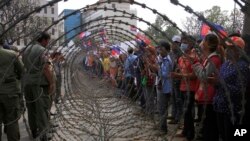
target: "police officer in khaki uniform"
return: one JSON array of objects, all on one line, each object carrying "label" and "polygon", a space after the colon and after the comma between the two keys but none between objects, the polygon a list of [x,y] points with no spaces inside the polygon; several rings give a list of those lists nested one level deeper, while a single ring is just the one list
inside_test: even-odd
[{"label": "police officer in khaki uniform", "polygon": [[33,138],[37,138],[39,137],[41,141],[45,141],[49,140],[47,132],[49,128],[49,119],[50,101],[50,97],[55,91],[55,78],[54,74],[52,70],[52,63],[50,60],[48,52],[46,48],[48,44],[50,39],[50,35],[46,33],[40,32],[36,43],[30,46],[24,51],[23,56],[23,60],[26,71],[24,78],[24,88],[27,110],[28,108],[28,119]]},{"label": "police officer in khaki uniform", "polygon": [[[18,141],[20,138],[19,128],[18,121],[20,117],[20,101],[21,95],[20,80],[24,71],[23,64],[14,51],[7,50],[3,48],[3,41],[4,40],[0,39],[0,125],[4,124],[7,130],[7,137],[8,141]],[[1,136],[2,132],[0,129],[0,141],[1,141]],[[3,126],[0,126],[1,130]]]}]

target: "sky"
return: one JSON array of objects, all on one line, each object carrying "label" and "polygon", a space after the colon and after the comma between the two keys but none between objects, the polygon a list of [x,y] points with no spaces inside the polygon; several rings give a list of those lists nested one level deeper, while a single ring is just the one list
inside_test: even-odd
[{"label": "sky", "polygon": [[[191,14],[187,13],[184,9],[179,6],[174,5],[169,1],[171,0],[134,0],[138,2],[146,4],[147,6],[157,10],[159,12],[164,14],[177,24],[177,26],[183,29],[183,23],[188,16],[192,16]],[[190,6],[194,11],[203,11],[211,8],[216,5],[221,7],[222,10],[226,10],[230,11],[233,10],[234,6],[234,0],[179,0],[180,3]],[[63,1],[59,3],[59,13],[61,13],[63,9],[76,9],[84,7],[87,5],[89,5],[93,4],[99,0],[68,0],[67,2],[63,2]],[[142,18],[152,23],[155,21],[155,17],[156,17],[151,11],[144,9],[136,5],[132,5],[131,8],[136,9],[137,9],[137,16]],[[137,22],[137,26],[144,30],[147,28],[147,25],[141,22]]]}]

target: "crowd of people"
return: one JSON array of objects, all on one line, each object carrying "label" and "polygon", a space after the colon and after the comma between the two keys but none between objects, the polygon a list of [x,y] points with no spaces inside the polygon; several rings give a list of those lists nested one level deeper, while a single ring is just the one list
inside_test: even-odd
[{"label": "crowd of people", "polygon": [[51,119],[52,113],[50,112],[53,101],[58,104],[61,93],[61,68],[60,63],[63,59],[63,56],[58,52],[49,53],[47,48],[50,40],[50,35],[44,32],[40,32],[36,41],[31,45],[21,51],[19,51],[15,48],[6,47],[3,39],[1,37],[0,44],[0,113],[0,141],[1,141],[2,129],[2,124],[4,124],[4,131],[7,135],[8,141],[20,141],[20,134],[18,121],[24,113],[25,105],[26,104],[29,128],[33,139],[37,139],[43,141],[47,141],[52,139],[51,129],[59,125],[52,124]]},{"label": "crowd of people", "polygon": [[[118,56],[112,54],[112,49],[108,48],[101,48],[97,50],[88,52],[83,62],[84,68],[89,71],[92,77],[98,76],[106,80],[112,84],[113,88],[118,88],[123,91],[121,95],[139,103],[144,114],[153,120],[158,120],[158,126],[161,131],[168,133],[168,124],[175,124],[182,128],[181,134],[177,134],[176,137],[182,137],[186,140],[190,141],[194,139],[209,141],[229,141],[233,139],[235,128],[241,125],[249,126],[249,100],[248,89],[250,82],[250,75],[249,59],[245,54],[244,49],[246,45],[245,41],[237,34],[230,35],[228,41],[224,42],[214,33],[208,33],[203,40],[195,40],[192,36],[186,35],[181,36],[177,35],[172,38],[172,42],[160,41],[156,47],[147,46],[143,41],[139,41],[136,48],[128,48],[127,53],[123,53]],[[200,130],[196,130],[195,122],[199,123]],[[155,118],[157,114],[159,119]],[[170,119],[169,123],[166,119]]]},{"label": "crowd of people", "polygon": [[[192,36],[185,35],[179,36],[177,35],[172,38],[172,42],[160,41],[156,47],[149,46],[142,41],[138,41],[137,47],[133,48],[129,47],[126,53],[117,55],[112,54],[112,49],[108,48],[99,48],[98,51],[88,51],[84,57],[83,66],[89,73],[91,77],[100,77],[111,83],[114,89],[118,88],[122,91],[121,96],[130,98],[132,100],[139,103],[142,110],[146,116],[153,120],[158,120],[158,127],[162,132],[167,133],[169,124],[176,124],[182,128],[181,134],[177,134],[176,137],[182,137],[186,140],[190,141],[195,138],[206,141],[230,141],[237,126],[242,125],[249,126],[249,93],[250,75],[249,58],[246,57],[244,50],[246,43],[239,35],[228,36],[230,40],[222,41],[215,33],[208,33],[203,40],[196,41]],[[50,112],[53,101],[58,104],[60,98],[61,82],[61,70],[60,63],[63,59],[60,52],[49,53],[47,48],[50,38],[49,34],[41,32],[36,41],[21,52],[17,53],[5,47],[3,39],[0,39],[0,123],[4,125],[8,141],[16,141],[20,140],[20,135],[18,121],[23,111],[21,110],[25,102],[27,109],[28,121],[32,137],[44,141],[51,139],[49,135],[51,129],[56,126],[51,123],[51,114]],[[194,122],[198,122],[200,126],[200,130],[196,133]],[[0,136],[2,135],[2,127],[1,127]],[[168,122],[167,123],[167,119],[172,119]],[[171,113],[169,110],[171,104]]]}]

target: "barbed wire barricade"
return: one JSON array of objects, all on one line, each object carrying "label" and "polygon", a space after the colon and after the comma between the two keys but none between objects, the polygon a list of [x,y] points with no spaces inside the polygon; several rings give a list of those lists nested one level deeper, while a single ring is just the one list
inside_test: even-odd
[{"label": "barbed wire barricade", "polygon": [[[93,39],[100,40],[99,33],[95,33],[85,38],[80,39],[80,42],[67,48],[65,52],[71,51],[65,56],[65,61],[60,65],[64,66],[61,73],[62,77],[62,94],[59,104],[54,104],[53,108],[57,114],[51,117],[50,122],[58,124],[53,133],[51,127],[46,128],[35,140],[39,139],[44,134],[52,132],[53,140],[97,140],[107,141],[112,140],[126,141],[129,140],[153,140],[157,141],[166,140],[175,140],[175,136],[179,130],[185,115],[188,109],[187,105],[183,105],[183,112],[181,115],[181,120],[178,124],[169,126],[170,130],[167,134],[162,133],[158,130],[160,118],[157,107],[158,102],[156,93],[157,85],[143,85],[136,79],[131,79],[127,81],[124,75],[124,66],[125,60],[128,56],[127,51],[123,50],[120,58],[113,57],[117,71],[113,77],[111,70],[105,70],[104,62],[108,55],[105,53],[110,53],[111,49],[103,49],[97,44],[93,47],[82,48],[82,42],[87,42]],[[164,36],[173,45],[172,37],[170,37],[148,21],[127,12],[114,8],[100,7],[101,4],[107,4],[118,1],[107,0],[79,9],[55,21],[42,32],[48,31],[55,25],[79,11],[83,12],[103,10],[105,11],[109,10],[123,15],[109,16],[87,22],[72,29],[59,37],[50,43],[44,54],[49,54],[49,50],[62,38],[77,28],[86,26],[92,23],[97,23],[102,20],[102,24],[90,26],[81,31],[97,30],[102,28],[106,29],[106,35],[112,37],[113,40],[120,42],[127,40],[131,43],[126,44],[138,51],[137,58],[134,62],[137,63],[141,60],[143,65],[147,65],[150,55],[157,55],[155,50],[153,54],[147,47],[147,43],[141,46],[139,42],[135,43],[130,40],[137,38],[135,34],[114,24],[130,26],[135,26],[119,18],[128,19],[135,19],[148,25]],[[244,51],[240,50],[234,42],[219,31],[202,16],[194,12],[191,7],[182,5],[179,1],[170,1],[175,5],[183,7],[188,12],[195,15],[200,20],[207,24],[221,39],[223,46],[228,47],[227,42],[231,43],[249,63],[249,58]],[[152,13],[160,16],[178,30],[184,36],[189,35],[180,28],[171,20],[165,15],[160,13],[155,9],[151,8],[144,4],[132,0],[126,1],[121,0],[117,3],[127,3],[139,6],[151,11]],[[14,28],[18,23],[27,18],[32,14],[39,11],[43,8],[55,4],[61,0],[54,0],[42,6],[37,7],[33,10],[19,18],[10,25],[5,25],[6,29],[1,32],[1,37],[8,33],[10,29]],[[220,79],[221,86],[225,91],[226,98],[229,103],[230,113],[233,124],[236,119],[231,97],[225,80]],[[240,94],[242,95],[241,102],[240,124],[242,124],[245,115],[246,93],[246,87],[241,87]],[[203,60],[202,55],[202,51],[194,38],[192,40],[198,60]],[[37,35],[31,41],[20,53],[16,59],[21,56],[25,50],[32,48],[39,35]],[[14,122],[22,117],[31,140],[32,138],[25,114],[20,115]],[[138,27],[135,28],[144,34],[154,43],[158,45],[158,41]],[[207,116],[204,111],[199,125],[196,129],[198,133],[202,130],[202,124]],[[195,61],[179,48],[177,52],[186,57],[192,64]],[[239,75],[240,83],[244,79],[240,69],[236,67],[236,70]],[[77,34],[59,45],[62,46],[79,35]],[[145,68],[137,64],[137,71],[144,72]],[[32,101],[25,100],[26,103],[31,103],[41,98],[42,94]],[[11,2],[1,2],[0,7],[4,7]],[[4,79],[9,69],[3,73],[0,83]],[[208,99],[207,89],[204,89],[205,100]],[[106,46],[110,46],[115,44],[115,42],[106,43]],[[152,77],[156,78],[157,74],[152,72]],[[36,62],[39,56],[37,56],[32,62]],[[89,58],[93,59],[91,65],[89,63]],[[61,52],[66,46],[56,51]],[[189,82],[185,80],[186,85],[189,86]],[[141,73],[139,77],[146,77]],[[16,61],[14,60],[9,64],[11,65]],[[32,70],[26,70],[27,74]],[[180,69],[178,63],[176,68]],[[206,111],[206,104],[203,110]],[[216,74],[220,74],[217,69]],[[146,100],[143,104],[142,99]],[[212,60],[205,58],[210,62]],[[153,84],[157,80],[153,80]],[[189,89],[187,93],[191,93]],[[146,108],[145,112],[142,108]],[[12,123],[4,123],[8,125]],[[188,99],[187,103],[191,102]]]}]

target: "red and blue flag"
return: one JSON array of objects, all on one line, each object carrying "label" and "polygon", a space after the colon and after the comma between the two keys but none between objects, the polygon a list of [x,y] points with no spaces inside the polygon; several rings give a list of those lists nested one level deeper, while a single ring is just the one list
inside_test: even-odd
[{"label": "red and blue flag", "polygon": [[[200,34],[201,38],[204,39],[206,35],[210,33],[211,32],[212,32],[211,26],[210,28],[207,24],[203,23],[202,24]],[[220,32],[219,36],[223,38],[227,36],[227,32],[225,30],[221,25],[213,23],[210,23]]]}]

